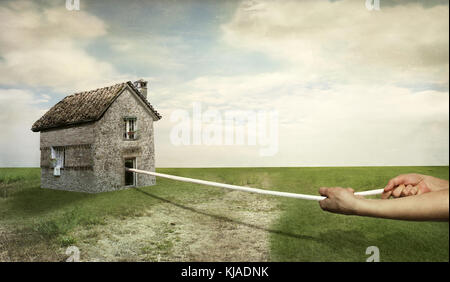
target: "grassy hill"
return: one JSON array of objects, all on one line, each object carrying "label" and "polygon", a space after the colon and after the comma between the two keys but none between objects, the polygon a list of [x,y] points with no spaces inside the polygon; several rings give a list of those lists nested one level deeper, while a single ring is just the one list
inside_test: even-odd
[{"label": "grassy hill", "polygon": [[[145,232],[154,232],[143,239],[147,245],[139,247],[137,256],[127,254],[126,260],[157,260],[176,260],[207,259],[208,252],[214,248],[215,243],[236,241],[236,235],[251,241],[252,229],[268,235],[256,241],[268,240],[268,255],[264,259],[275,261],[365,261],[367,246],[377,246],[380,250],[381,261],[449,261],[449,242],[448,223],[398,221],[338,215],[323,212],[316,202],[257,195],[248,198],[244,192],[236,192],[158,178],[156,186],[96,194],[90,194],[40,189],[40,168],[0,168],[0,260],[65,260],[64,248],[70,245],[95,246],[105,241],[104,230],[110,230],[110,237],[118,236],[110,224],[125,226],[133,220],[145,217],[159,223],[153,227],[146,227]],[[318,187],[325,186],[353,187],[357,190],[381,188],[390,178],[402,173],[416,172],[449,179],[449,167],[357,167],[353,168],[199,168],[158,169],[159,172],[233,184],[298,193],[317,194]],[[241,258],[235,254],[256,250],[260,247],[254,239],[250,245],[232,245],[215,251],[225,253],[224,257],[211,255],[210,260],[237,260]],[[211,240],[202,245],[203,256],[190,257],[188,252],[194,252],[190,246],[202,240]],[[218,228],[213,239],[208,230],[211,224]],[[162,218],[168,215],[178,222],[165,222]],[[236,226],[244,226],[246,230],[232,233]],[[164,213],[162,207],[172,207],[170,213]],[[184,255],[177,256],[181,247]],[[121,256],[119,251],[115,256],[120,260]],[[139,229],[126,232],[141,232]],[[196,238],[191,238],[194,231]],[[262,257],[255,256],[256,261]]]}]

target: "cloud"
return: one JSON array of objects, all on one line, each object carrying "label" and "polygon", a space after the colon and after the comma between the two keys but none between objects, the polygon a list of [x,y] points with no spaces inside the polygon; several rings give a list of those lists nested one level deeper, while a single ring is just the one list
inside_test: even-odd
[{"label": "cloud", "polygon": [[127,63],[132,66],[146,68],[152,67],[167,70],[177,70],[185,68],[185,65],[179,60],[183,59],[181,54],[187,50],[188,46],[184,44],[182,39],[177,37],[163,36],[153,33],[142,34],[132,34],[126,37],[114,36],[107,39],[113,51],[117,53],[119,59],[125,57],[126,57]]},{"label": "cloud", "polygon": [[[238,50],[259,52],[280,63],[281,67],[269,72],[241,75],[201,76],[180,85],[172,85],[158,90],[153,96],[160,97],[159,108],[166,118],[173,110],[189,108],[192,102],[201,102],[205,109],[209,107],[223,111],[232,109],[243,110],[278,110],[280,126],[280,151],[273,158],[260,158],[257,149],[237,146],[231,151],[221,147],[174,147],[163,137],[156,137],[162,155],[178,154],[195,155],[195,160],[183,157],[181,163],[193,163],[197,166],[208,165],[273,165],[437,165],[448,164],[449,121],[448,64],[448,6],[436,4],[428,7],[416,3],[382,6],[381,12],[369,12],[362,1],[243,1],[230,20],[221,26],[223,42]],[[174,125],[163,119],[158,125],[165,133]]]},{"label": "cloud", "polygon": [[[46,111],[47,103],[52,100],[51,93],[57,92],[68,93],[103,86],[122,77],[109,62],[99,60],[88,53],[85,49],[91,41],[107,35],[107,25],[100,19],[84,11],[67,11],[63,3],[59,1],[53,1],[44,3],[31,1],[3,1],[0,5],[0,17],[2,21],[2,27],[0,31],[0,83],[2,87],[0,91],[0,166],[35,166],[39,164],[39,135],[30,131],[31,125]],[[50,95],[38,95],[36,90],[42,88],[49,89]]]},{"label": "cloud", "polygon": [[[196,29],[197,35],[217,30],[220,34],[206,34],[201,41],[189,41],[190,34],[181,32],[161,37],[165,30],[156,28],[143,37],[142,31],[149,22],[172,28],[170,16],[165,15],[137,23],[134,19],[125,23],[126,30],[110,28],[111,24],[83,10],[74,12],[67,11],[59,0],[44,5],[29,1],[1,2],[0,7],[2,26],[0,33],[0,133],[0,166],[21,165],[35,165],[39,164],[38,135],[30,131],[31,124],[44,113],[44,104],[52,97],[36,93],[42,87],[66,93],[103,86],[118,80],[128,80],[129,76],[119,72],[115,66],[140,69],[153,79],[149,91],[150,100],[165,118],[155,124],[157,166],[252,166],[359,165],[448,165],[449,158],[448,29],[448,7],[437,2],[432,5],[420,5],[416,3],[382,5],[380,12],[367,12],[363,1],[243,1],[229,20],[218,28]],[[169,139],[171,129],[170,114],[177,109],[192,111],[192,102],[201,102],[204,110],[215,109],[222,113],[228,110],[276,110],[279,114],[279,150],[275,156],[261,158],[259,146],[174,146]],[[273,63],[260,70],[261,64],[248,65],[245,72],[231,72],[237,68],[231,65],[249,54],[259,54],[244,62],[266,57]],[[222,54],[237,55],[233,60],[225,60]],[[133,14],[122,15],[124,21]],[[118,4],[107,7],[122,7]],[[206,48],[210,53],[202,54]]]},{"label": "cloud", "polygon": [[44,101],[47,97],[37,95],[28,90],[16,89],[0,89],[0,167],[25,166],[36,166],[39,162],[39,134],[35,134],[30,130],[31,126],[45,111],[39,109],[38,104]]},{"label": "cloud", "polygon": [[[449,95],[447,91],[426,90],[417,92],[407,88],[389,85],[351,84],[334,84],[326,88],[312,87],[294,73],[278,72],[244,76],[205,76],[171,88],[167,88],[153,94],[162,100],[156,105],[165,118],[155,125],[158,131],[156,142],[159,156],[184,156],[174,165],[170,157],[157,161],[162,166],[193,165],[197,166],[244,165],[260,166],[307,165],[440,165],[448,163],[449,118]],[[272,158],[263,158],[258,154],[259,147],[243,146],[233,146],[233,150],[225,146],[175,146],[170,143],[169,134],[176,124],[171,122],[169,118],[172,112],[179,109],[188,110],[193,117],[192,102],[200,102],[204,111],[211,109],[219,110],[222,115],[228,110],[276,110],[279,114],[279,153]],[[197,157],[189,158],[193,154]]]},{"label": "cloud", "polygon": [[354,81],[359,80],[382,81],[387,79],[407,81],[413,78],[427,79],[436,83],[448,84],[448,41],[448,5],[438,5],[428,8],[416,3],[382,7],[381,11],[368,11],[361,1],[342,0],[333,2],[323,1],[244,1],[238,8],[231,21],[223,25],[224,41],[233,46],[258,51],[283,61],[287,65],[300,71],[304,74],[312,73],[332,81],[339,80]]},{"label": "cloud", "polygon": [[4,2],[0,7],[0,18],[2,18],[2,28],[0,32],[0,84],[11,86],[19,85],[34,87],[49,87],[58,91],[79,90],[84,90],[94,86],[100,86],[105,83],[122,77],[109,62],[101,61],[90,55],[84,49],[91,40],[107,35],[107,25],[100,19],[84,11],[69,11],[60,3],[56,6],[46,6],[28,2],[22,1],[20,2]]},{"label": "cloud", "polygon": [[[412,3],[383,6],[381,12],[369,12],[362,1],[243,1],[229,22],[222,24],[222,41],[235,49],[261,53],[281,63],[281,67],[271,72],[243,75],[216,76],[206,75],[180,85],[160,89],[155,95],[161,97],[160,110],[166,118],[173,110],[189,108],[192,102],[202,102],[205,108],[209,107],[223,111],[229,109],[274,109],[279,112],[280,128],[280,151],[273,158],[260,158],[256,148],[234,146],[232,151],[224,147],[173,147],[164,136],[157,138],[157,146],[163,156],[174,154],[183,156],[177,164],[203,166],[208,165],[281,166],[330,165],[448,165],[449,144],[448,41],[448,6],[437,3],[428,6]],[[163,119],[158,126],[166,133],[174,125]],[[173,159],[159,161],[164,166],[170,165]]]}]

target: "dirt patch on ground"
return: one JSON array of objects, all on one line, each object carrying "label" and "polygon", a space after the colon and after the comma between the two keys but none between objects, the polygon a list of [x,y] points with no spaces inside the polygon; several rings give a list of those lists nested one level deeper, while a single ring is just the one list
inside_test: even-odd
[{"label": "dirt patch on ground", "polygon": [[9,261],[11,260],[9,256],[6,243],[9,237],[9,235],[7,232],[7,231],[0,227],[0,261]]},{"label": "dirt patch on ground", "polygon": [[59,253],[57,248],[54,246],[49,246],[40,236],[29,230],[10,230],[4,227],[0,227],[0,262],[23,261],[60,261],[64,260],[65,255]]},{"label": "dirt patch on ground", "polygon": [[158,198],[162,203],[153,206],[137,217],[121,219],[110,219],[103,225],[77,229],[74,234],[77,239],[76,245],[80,251],[80,257],[82,261],[267,261],[269,257],[269,244],[270,224],[280,215],[276,199],[261,195],[236,191],[226,191],[222,197],[198,204],[186,205],[160,198],[147,192],[141,191],[146,196]]}]

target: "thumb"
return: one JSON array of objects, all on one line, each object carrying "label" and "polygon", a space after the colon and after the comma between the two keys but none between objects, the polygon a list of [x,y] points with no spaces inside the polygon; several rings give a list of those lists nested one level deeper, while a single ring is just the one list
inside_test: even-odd
[{"label": "thumb", "polygon": [[322,196],[328,197],[328,188],[326,187],[321,187],[319,190],[319,194]]},{"label": "thumb", "polygon": [[386,193],[386,191],[382,193],[381,198],[384,199],[388,199],[391,195],[393,191],[391,190],[392,191],[387,191]]}]

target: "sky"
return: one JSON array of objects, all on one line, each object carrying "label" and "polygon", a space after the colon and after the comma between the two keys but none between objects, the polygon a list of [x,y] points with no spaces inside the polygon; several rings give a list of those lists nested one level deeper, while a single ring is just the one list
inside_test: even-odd
[{"label": "sky", "polygon": [[[155,123],[156,167],[289,166],[340,166],[449,165],[449,1],[394,1],[380,0],[380,10],[366,8],[365,0],[309,1],[271,1],[267,0],[233,1],[132,1],[80,0],[80,10],[67,10],[64,0],[44,1],[0,1],[0,163],[0,167],[39,166],[39,134],[30,131],[33,122],[64,97],[78,91],[89,90],[121,82],[143,78],[149,81],[148,100],[164,117]],[[207,142],[178,144],[171,137],[180,124],[175,113],[186,113],[189,136],[206,132],[208,127],[213,132],[225,131],[226,114],[235,111],[254,113],[277,113],[255,133],[273,133],[271,140],[257,139],[256,143],[212,143]],[[261,148],[273,145],[272,154],[261,154]],[[194,113],[199,106],[203,115],[200,119]],[[235,126],[247,128],[247,122]]]}]

